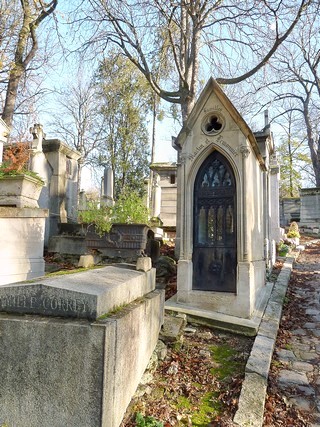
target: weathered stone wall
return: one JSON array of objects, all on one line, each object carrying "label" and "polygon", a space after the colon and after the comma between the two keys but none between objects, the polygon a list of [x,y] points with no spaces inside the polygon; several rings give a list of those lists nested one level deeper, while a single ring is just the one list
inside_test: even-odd
[{"label": "weathered stone wall", "polygon": [[49,189],[46,200],[43,200],[43,207],[48,208],[50,213],[46,226],[45,242],[45,246],[48,246],[49,237],[58,234],[58,224],[62,222],[66,223],[71,220],[76,220],[77,214],[77,201],[78,179],[78,161],[80,157],[80,153],[73,149],[63,142],[57,139],[49,139],[43,141],[42,146],[47,162],[47,167],[50,175],[49,180]]},{"label": "weathered stone wall", "polygon": [[156,178],[152,188],[153,196],[153,216],[158,216],[162,222],[162,226],[166,233],[169,229],[175,232],[177,207],[177,167],[176,163],[155,163],[151,165],[151,167],[155,174]]},{"label": "weathered stone wall", "polygon": [[120,259],[135,262],[139,256],[143,253],[151,257],[151,251],[150,242],[153,238],[148,235],[149,230],[149,226],[142,224],[113,224],[110,232],[99,235],[95,230],[93,225],[88,226],[77,224],[59,224],[60,235],[56,236],[52,236],[49,241],[48,247],[48,251],[53,253],[77,255],[81,255],[96,251],[102,256],[107,258]]},{"label": "weathered stone wall", "polygon": [[154,291],[138,302],[128,306],[116,315],[109,318],[91,323],[87,321],[30,316],[0,315],[1,340],[0,353],[0,421],[16,427],[80,427],[117,427],[136,389],[156,345],[162,320],[163,297],[160,291]]}]

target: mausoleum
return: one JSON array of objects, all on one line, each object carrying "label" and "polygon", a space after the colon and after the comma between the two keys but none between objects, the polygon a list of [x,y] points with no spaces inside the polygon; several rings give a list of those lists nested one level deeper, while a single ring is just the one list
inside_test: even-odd
[{"label": "mausoleum", "polygon": [[176,246],[179,259],[178,266],[177,295],[173,305],[244,318],[250,318],[263,297],[266,281],[266,272],[275,259],[275,244],[280,238],[279,215],[279,169],[269,125],[266,121],[263,131],[254,134],[231,102],[214,79],[210,79],[200,96],[186,122],[174,143],[178,153],[177,175],[178,183],[177,206],[177,231]]},{"label": "mausoleum", "polygon": [[161,220],[164,238],[173,239],[175,238],[176,226],[177,193],[177,167],[176,163],[152,163],[149,168],[153,171],[153,178],[152,205],[152,217],[156,217]]},{"label": "mausoleum", "polygon": [[49,209],[49,216],[46,221],[45,235],[44,242],[46,247],[48,246],[49,238],[58,234],[59,223],[76,222],[77,218],[77,210],[79,167],[80,153],[61,140],[57,139],[46,139],[42,124],[35,124],[30,130],[33,136],[31,155],[31,170],[39,174],[45,183],[39,199],[39,207]]}]

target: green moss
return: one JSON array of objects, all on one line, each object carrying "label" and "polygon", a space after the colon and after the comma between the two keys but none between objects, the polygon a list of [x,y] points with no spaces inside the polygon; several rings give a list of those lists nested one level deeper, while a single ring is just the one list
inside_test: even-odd
[{"label": "green moss", "polygon": [[158,400],[161,400],[166,394],[166,389],[163,387],[159,386],[159,387],[154,388],[152,393],[154,400],[160,399]]},{"label": "green moss", "polygon": [[5,167],[8,165],[3,163],[0,167],[0,179],[4,179],[10,177],[20,177],[27,176],[36,179],[40,184],[44,185],[45,183],[38,173],[24,169],[20,171],[14,170],[6,172],[4,172]]},{"label": "green moss", "polygon": [[277,360],[272,360],[272,366],[276,367],[277,368],[281,368],[283,367],[283,363]]},{"label": "green moss", "polygon": [[182,350],[183,344],[181,341],[175,341],[172,345],[172,347],[173,351],[178,353],[179,352]]},{"label": "green moss", "polygon": [[200,389],[202,386],[200,383],[194,382],[191,384],[196,388]]},{"label": "green moss", "polygon": [[213,375],[218,377],[220,380],[224,380],[233,375],[239,372],[242,367],[242,363],[234,359],[237,354],[237,351],[233,349],[226,345],[221,345],[219,346],[210,346],[209,350],[210,349],[213,359],[216,363],[216,365],[211,371]]},{"label": "green moss", "polygon": [[103,320],[110,317],[111,316],[116,314],[120,312],[125,306],[125,304],[124,304],[116,307],[112,310],[98,317],[97,320]]},{"label": "green moss", "polygon": [[212,419],[216,417],[220,413],[221,409],[221,405],[217,400],[217,393],[210,392],[205,394],[200,403],[198,412],[193,414],[192,419],[192,426],[204,427],[208,425]]},{"label": "green moss", "polygon": [[94,266],[88,268],[82,267],[74,269],[68,270],[60,270],[55,272],[47,273],[46,276],[47,277],[59,276],[83,272],[90,270],[98,269],[103,267],[105,266]]},{"label": "green moss", "polygon": [[284,305],[285,304],[288,304],[290,301],[290,297],[289,296],[285,296],[283,300]]},{"label": "green moss", "polygon": [[71,274],[76,273],[82,272],[87,270],[87,269],[82,267],[82,268],[75,269],[69,270],[61,270],[54,272],[46,274],[46,277],[58,276]]},{"label": "green moss", "polygon": [[186,409],[190,409],[191,407],[191,403],[187,397],[183,396],[179,396],[177,400],[177,405],[175,406],[179,409],[182,408]]}]

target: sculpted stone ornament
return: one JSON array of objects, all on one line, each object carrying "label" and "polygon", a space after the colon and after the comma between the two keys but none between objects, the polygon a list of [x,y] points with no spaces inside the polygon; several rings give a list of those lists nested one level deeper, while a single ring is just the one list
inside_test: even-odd
[{"label": "sculpted stone ornament", "polygon": [[248,158],[248,157],[250,153],[250,149],[246,146],[244,146],[244,145],[240,147],[240,152],[241,152],[244,159]]},{"label": "sculpted stone ornament", "polygon": [[203,132],[208,135],[215,135],[219,133],[224,129],[225,125],[225,120],[222,114],[218,111],[211,111],[210,113],[206,115],[202,123],[201,127]]}]

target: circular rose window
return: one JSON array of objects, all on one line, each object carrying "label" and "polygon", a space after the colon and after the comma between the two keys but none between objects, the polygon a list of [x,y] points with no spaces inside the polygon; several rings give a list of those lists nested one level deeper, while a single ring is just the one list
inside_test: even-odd
[{"label": "circular rose window", "polygon": [[215,112],[212,112],[206,116],[202,124],[202,128],[203,132],[209,135],[212,135],[217,134],[223,130],[225,123],[224,119],[220,114]]}]

